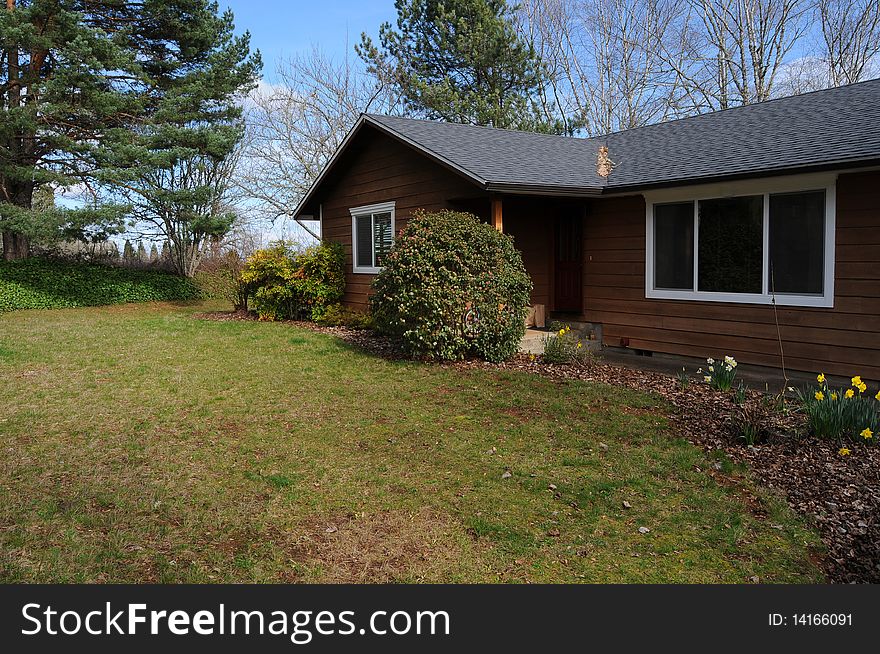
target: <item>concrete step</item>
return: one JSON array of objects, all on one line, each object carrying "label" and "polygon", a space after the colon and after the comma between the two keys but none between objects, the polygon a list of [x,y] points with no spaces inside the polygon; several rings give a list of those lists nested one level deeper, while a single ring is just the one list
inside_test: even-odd
[{"label": "concrete step", "polygon": [[599,346],[602,341],[602,327],[601,323],[594,323],[585,321],[567,320],[550,320],[547,325],[552,325],[558,329],[557,325],[568,326],[572,332],[584,342],[594,343]]},{"label": "concrete step", "polygon": [[[530,329],[526,329],[526,333],[521,342],[519,350],[522,353],[539,355],[544,353],[544,342],[547,337],[553,335],[555,332],[548,330]],[[581,339],[584,346],[592,352],[597,353],[602,349],[601,340],[595,338],[595,331],[591,329],[580,331],[573,325],[569,324],[576,337]],[[594,339],[588,338],[592,332]]]},{"label": "concrete step", "polygon": [[525,334],[520,344],[519,351],[522,353],[539,355],[544,353],[544,340],[550,332],[542,330],[532,329],[527,329]]}]

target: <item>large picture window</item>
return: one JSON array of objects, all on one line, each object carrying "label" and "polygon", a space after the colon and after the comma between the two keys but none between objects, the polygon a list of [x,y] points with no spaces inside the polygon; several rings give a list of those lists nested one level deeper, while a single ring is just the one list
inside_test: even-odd
[{"label": "large picture window", "polygon": [[393,243],[394,227],[394,202],[355,208],[350,210],[352,217],[352,233],[353,271],[361,273],[377,273],[382,267],[384,258],[390,250]]},{"label": "large picture window", "polygon": [[[739,183],[743,192],[714,196],[691,191],[689,198],[673,201],[677,192],[669,190],[648,197],[647,209],[648,249],[646,277],[646,296],[652,298],[701,300],[731,302],[768,303],[774,297],[779,304],[798,306],[833,306],[834,208],[834,185],[779,192],[748,193],[749,183]],[[764,180],[756,186],[770,188],[770,180]]]}]

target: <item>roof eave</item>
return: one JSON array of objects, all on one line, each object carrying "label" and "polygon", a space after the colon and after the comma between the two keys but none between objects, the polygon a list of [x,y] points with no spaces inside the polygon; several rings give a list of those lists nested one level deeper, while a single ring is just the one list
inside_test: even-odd
[{"label": "roof eave", "polygon": [[725,175],[703,176],[672,179],[646,183],[615,186],[613,182],[603,189],[603,196],[631,194],[649,190],[682,186],[688,186],[746,179],[753,179],[757,177],[772,177],[828,171],[868,168],[880,165],[880,157],[868,158],[843,159],[792,167],[781,166]]},{"label": "roof eave", "polygon": [[485,190],[494,193],[498,193],[520,195],[539,195],[557,197],[598,197],[602,195],[602,187],[579,187],[555,186],[532,184],[523,184],[500,182],[489,182],[484,185]]},{"label": "roof eave", "polygon": [[298,204],[293,213],[293,218],[296,220],[300,218],[304,209],[312,202],[315,193],[339,157],[346,148],[349,143],[365,122],[365,115],[362,114],[350,130],[329,160],[322,169],[317,178],[315,179]]}]

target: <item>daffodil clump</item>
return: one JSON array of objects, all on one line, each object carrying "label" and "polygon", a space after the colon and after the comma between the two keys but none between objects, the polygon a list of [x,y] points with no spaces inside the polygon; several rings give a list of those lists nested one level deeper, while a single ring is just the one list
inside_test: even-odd
[{"label": "daffodil clump", "polygon": [[[867,386],[858,374],[851,378],[850,388],[832,388],[828,383],[824,374],[820,373],[817,377],[818,387],[798,391],[798,400],[807,418],[810,434],[824,438],[835,438],[842,442],[846,440],[871,444],[875,442],[880,425],[880,390],[873,396],[867,392]],[[850,449],[842,445],[839,453],[843,456],[850,455]]]},{"label": "daffodil clump", "polygon": [[707,359],[708,369],[705,374],[702,368],[698,370],[698,374],[704,374],[703,380],[713,388],[723,391],[729,391],[733,386],[736,374],[737,361],[731,356],[724,356],[723,360],[717,361],[711,357]]},{"label": "daffodil clump", "polygon": [[570,326],[566,325],[544,338],[544,347],[543,362],[552,364],[575,365],[584,365],[588,363],[591,356],[589,350],[578,336],[572,333]]}]

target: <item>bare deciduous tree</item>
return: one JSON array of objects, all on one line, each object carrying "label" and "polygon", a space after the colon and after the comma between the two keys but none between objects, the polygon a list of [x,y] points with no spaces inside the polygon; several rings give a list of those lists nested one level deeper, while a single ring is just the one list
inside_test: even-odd
[{"label": "bare deciduous tree", "polygon": [[580,53],[580,36],[574,14],[575,0],[524,0],[519,6],[517,17],[519,30],[526,41],[532,45],[544,68],[548,84],[539,91],[538,102],[547,118],[556,117],[562,121],[565,132],[572,133],[588,124],[588,111],[585,101],[589,94],[585,85],[587,79],[581,68]]},{"label": "bare deciduous tree", "polygon": [[592,113],[600,132],[607,132],[632,128],[667,119],[670,114],[671,102],[676,86],[676,80],[657,53],[654,45],[668,37],[670,29],[676,17],[676,4],[665,0],[591,0],[583,6],[587,23],[591,25],[590,42],[595,53],[594,67],[597,81],[593,94],[594,107]]},{"label": "bare deciduous tree", "polygon": [[677,16],[677,5],[670,0],[526,0],[520,6],[520,27],[535,47],[549,73],[550,86],[544,93],[551,97],[544,105],[561,107],[568,125],[584,128],[590,134],[606,133],[659,121],[668,117],[676,79],[656,51],[656,43],[668,36]]},{"label": "bare deciduous tree", "polygon": [[764,101],[772,97],[774,85],[787,58],[808,28],[807,13],[811,5],[810,0],[687,0],[688,11],[679,25],[678,38],[669,45],[662,42],[657,43],[664,59],[675,71],[683,91],[680,106],[685,113],[718,109]]},{"label": "bare deciduous tree", "polygon": [[835,86],[854,83],[865,79],[880,51],[880,2],[876,0],[818,0],[817,7],[822,34],[823,48],[822,57],[827,64],[828,85]]},{"label": "bare deciduous tree", "polygon": [[783,97],[805,93],[828,88],[829,84],[826,63],[822,58],[811,54],[795,59],[784,64],[780,69],[778,79],[773,90],[773,96],[778,97]]},{"label": "bare deciduous tree", "polygon": [[363,112],[387,111],[396,104],[389,99],[384,82],[366,75],[351,55],[338,62],[314,48],[311,53],[278,63],[275,83],[262,85],[252,94],[246,116],[248,127],[245,139],[245,149],[235,175],[236,191],[246,199],[250,209],[262,218],[272,221],[292,214],[299,201]]}]

